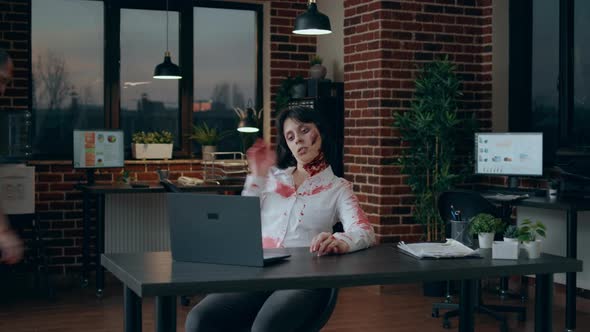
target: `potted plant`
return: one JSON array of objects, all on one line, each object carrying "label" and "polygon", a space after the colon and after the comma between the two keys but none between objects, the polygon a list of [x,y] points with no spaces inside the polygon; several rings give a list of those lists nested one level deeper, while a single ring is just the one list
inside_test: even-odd
[{"label": "potted plant", "polygon": [[306,93],[305,79],[300,75],[293,77],[286,77],[281,83],[279,87],[275,96],[275,110],[279,112],[286,108],[291,100],[295,98],[301,98],[305,97]]},{"label": "potted plant", "polygon": [[323,60],[320,56],[316,55],[315,55],[310,58],[310,70],[309,72],[312,79],[320,80],[324,79],[327,73],[327,71],[326,67],[322,65],[323,61]]},{"label": "potted plant", "polygon": [[491,248],[493,241],[495,233],[501,231],[503,225],[501,219],[495,217],[490,214],[484,213],[480,213],[472,218],[470,221],[470,230],[471,234],[478,234],[479,246],[481,248]]},{"label": "potted plant", "polygon": [[192,140],[196,142],[201,145],[202,149],[202,159],[209,161],[216,159],[214,154],[217,150],[217,146],[220,140],[228,134],[226,133],[222,133],[216,128],[210,127],[203,121],[200,125],[193,125],[193,133],[188,137]]},{"label": "potted plant", "polygon": [[134,133],[132,136],[132,156],[136,159],[172,159],[173,141],[173,136],[169,131],[161,130],[163,131],[146,132],[142,131]]},{"label": "potted plant", "polygon": [[[403,155],[396,161],[401,167],[401,173],[407,176],[407,182],[415,198],[413,215],[416,222],[423,225],[426,241],[439,241],[444,239],[445,221],[439,216],[437,199],[443,191],[451,189],[454,183],[462,180],[464,175],[469,173],[472,166],[467,160],[473,160],[469,157],[473,152],[473,135],[477,123],[473,118],[457,116],[458,107],[457,100],[462,94],[460,90],[460,82],[455,72],[457,67],[446,59],[427,63],[418,74],[415,81],[416,91],[410,110],[395,114],[394,129],[399,129]],[[457,168],[457,165],[464,165],[464,169]]]},{"label": "potted plant", "polygon": [[546,226],[539,221],[534,222],[529,219],[524,219],[519,228],[519,235],[518,239],[523,242],[523,246],[528,255],[529,259],[535,259],[540,257],[541,249],[541,241],[539,237],[546,237]]},{"label": "potted plant", "polygon": [[504,232],[503,237],[504,241],[509,242],[518,242],[519,232],[519,228],[515,225],[509,225]]}]

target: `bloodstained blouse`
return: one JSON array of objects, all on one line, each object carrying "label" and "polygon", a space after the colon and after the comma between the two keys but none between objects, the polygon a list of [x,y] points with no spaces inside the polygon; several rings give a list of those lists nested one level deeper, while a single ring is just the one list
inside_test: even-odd
[{"label": "bloodstained blouse", "polygon": [[246,180],[242,196],[260,196],[262,226],[263,248],[295,247],[309,247],[314,236],[322,232],[332,233],[332,228],[338,221],[342,222],[344,233],[335,233],[334,237],[346,242],[350,248],[350,252],[369,247],[375,243],[375,234],[352,189],[352,184],[346,180],[335,176],[330,166],[309,177],[296,190],[292,175],[294,167],[284,169],[272,168],[266,177],[249,175]]}]

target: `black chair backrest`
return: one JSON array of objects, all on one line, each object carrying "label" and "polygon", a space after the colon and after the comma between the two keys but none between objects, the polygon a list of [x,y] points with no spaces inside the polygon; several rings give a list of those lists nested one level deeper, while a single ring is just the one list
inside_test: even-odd
[{"label": "black chair backrest", "polygon": [[451,204],[455,211],[461,211],[461,216],[463,221],[467,221],[479,213],[487,213],[500,218],[500,213],[499,208],[486,199],[479,193],[475,191],[463,190],[444,191],[438,198],[438,210],[441,217],[444,221],[451,220]]}]

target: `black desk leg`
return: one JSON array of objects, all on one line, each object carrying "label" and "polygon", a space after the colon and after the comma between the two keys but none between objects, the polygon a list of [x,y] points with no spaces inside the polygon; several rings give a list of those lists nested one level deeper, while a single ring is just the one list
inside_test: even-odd
[{"label": "black desk leg", "polygon": [[97,197],[97,221],[96,252],[96,297],[102,297],[104,286],[104,269],[101,264],[100,259],[101,254],[104,253],[104,243],[105,223],[104,219],[105,201],[105,195],[100,193]]},{"label": "black desk leg", "polygon": [[[566,314],[565,331],[575,331],[576,327],[576,272],[568,272],[566,275]],[[569,258],[577,258],[577,209],[571,207],[567,212],[567,241],[566,256]]]},{"label": "black desk leg", "polygon": [[475,280],[462,280],[461,283],[460,304],[459,309],[459,332],[474,332],[474,309],[476,305],[475,298]]},{"label": "black desk leg", "polygon": [[155,303],[156,307],[156,332],[161,332],[176,331],[176,296],[158,296]]},{"label": "black desk leg", "polygon": [[126,286],[124,288],[124,309],[125,313],[124,320],[124,332],[142,332],[142,307],[141,298],[136,295],[131,289]]},{"label": "black desk leg", "polygon": [[535,332],[548,332],[552,331],[552,318],[553,296],[553,274],[537,274],[535,282],[536,283],[535,290]]},{"label": "black desk leg", "polygon": [[82,287],[86,287],[88,284],[88,278],[90,258],[89,244],[90,238],[90,195],[84,191],[83,198],[83,234],[82,257]]}]

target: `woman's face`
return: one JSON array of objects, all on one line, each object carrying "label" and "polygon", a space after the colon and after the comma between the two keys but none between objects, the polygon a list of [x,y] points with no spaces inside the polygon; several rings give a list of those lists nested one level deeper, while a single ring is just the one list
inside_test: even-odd
[{"label": "woman's face", "polygon": [[285,139],[289,148],[298,164],[304,165],[314,160],[318,155],[320,153],[322,141],[319,131],[316,125],[312,123],[302,123],[290,118],[287,118],[284,123],[283,128]]}]

